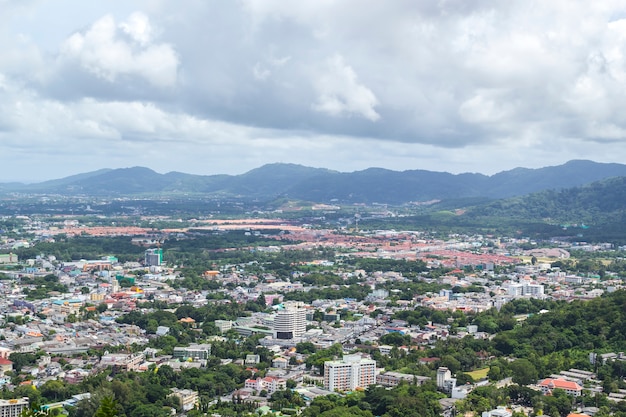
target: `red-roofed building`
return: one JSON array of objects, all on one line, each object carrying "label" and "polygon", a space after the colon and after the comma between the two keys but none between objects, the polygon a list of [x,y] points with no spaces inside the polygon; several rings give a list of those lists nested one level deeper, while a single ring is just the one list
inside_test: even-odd
[{"label": "red-roofed building", "polygon": [[0,356],[0,374],[4,375],[3,374],[8,371],[12,371],[13,369],[13,362],[5,358],[1,358]]},{"label": "red-roofed building", "polygon": [[562,379],[558,379],[546,378],[537,385],[541,388],[543,395],[549,395],[555,389],[561,389],[565,391],[568,395],[579,396],[582,394],[582,388],[579,384],[575,382]]}]

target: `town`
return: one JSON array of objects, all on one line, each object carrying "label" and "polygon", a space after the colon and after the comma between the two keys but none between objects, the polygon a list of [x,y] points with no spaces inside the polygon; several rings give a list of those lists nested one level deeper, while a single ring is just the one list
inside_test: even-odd
[{"label": "town", "polygon": [[[562,340],[561,334],[543,335],[545,346],[534,344],[532,353],[522,340],[513,340],[506,332],[519,331],[569,305],[583,306],[605,297],[622,296],[625,248],[606,243],[591,244],[567,240],[535,241],[526,237],[434,233],[430,231],[373,230],[355,221],[333,227],[312,221],[256,216],[250,218],[180,220],[164,216],[143,219],[143,224],[123,224],[127,219],[105,217],[33,215],[5,216],[0,241],[0,311],[3,325],[0,331],[1,416],[17,416],[29,410],[53,415],[90,416],[109,401],[128,416],[335,415],[454,415],[461,413],[498,417],[546,415],[575,415],[602,416],[626,406],[625,355],[608,347],[624,345],[624,335],[601,347],[591,340],[584,348]],[[324,206],[316,209],[337,211],[340,207]]]}]

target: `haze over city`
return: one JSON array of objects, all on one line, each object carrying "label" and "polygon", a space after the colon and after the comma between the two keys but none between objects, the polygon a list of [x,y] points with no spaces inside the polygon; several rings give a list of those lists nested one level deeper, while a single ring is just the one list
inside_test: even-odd
[{"label": "haze over city", "polygon": [[159,172],[178,171],[196,174],[239,174],[267,163],[284,162],[349,171],[375,167],[491,174],[521,166],[531,168],[561,164],[574,158],[623,163],[626,159],[626,117],[622,111],[626,97],[626,7],[619,1],[576,2],[414,1],[211,1],[149,1],[5,0],[0,4],[0,181],[39,181],[104,168],[147,166]]}]

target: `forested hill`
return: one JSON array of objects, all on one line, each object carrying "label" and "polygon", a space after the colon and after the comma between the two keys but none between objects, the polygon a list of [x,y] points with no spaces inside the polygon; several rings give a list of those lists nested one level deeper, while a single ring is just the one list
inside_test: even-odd
[{"label": "forested hill", "polygon": [[108,196],[122,196],[181,194],[236,197],[268,201],[281,197],[317,202],[404,204],[413,201],[445,200],[453,198],[506,198],[551,189],[563,189],[613,177],[626,176],[626,165],[598,163],[590,161],[571,161],[563,165],[534,169],[518,168],[489,176],[474,173],[454,174],[421,170],[410,170],[401,172],[377,168],[372,168],[361,171],[346,173],[291,164],[269,164],[240,175],[194,175],[175,172],[160,174],[146,168],[107,169],[36,184],[0,184],[0,192],[15,193]]},{"label": "forested hill", "polygon": [[493,219],[498,218],[505,219],[509,222],[527,223],[532,222],[558,226],[565,231],[572,228],[586,235],[593,234],[604,235],[600,240],[616,240],[623,241],[626,236],[626,177],[618,177],[594,183],[584,186],[560,190],[550,190],[519,197],[492,202],[469,209],[464,216],[474,221],[488,218]]},{"label": "forested hill", "polygon": [[[590,368],[589,353],[621,352],[626,350],[626,291],[621,290],[604,296],[587,301],[578,300],[571,302],[538,301],[522,300],[512,303],[501,311],[491,310],[477,316],[474,322],[482,330],[500,331],[492,340],[491,348],[493,353],[529,359],[536,367],[540,376],[545,376],[569,367]],[[531,313],[522,325],[516,325],[513,313]],[[540,309],[548,309],[547,313],[539,313]],[[524,304],[528,304],[529,309],[524,309]]]}]

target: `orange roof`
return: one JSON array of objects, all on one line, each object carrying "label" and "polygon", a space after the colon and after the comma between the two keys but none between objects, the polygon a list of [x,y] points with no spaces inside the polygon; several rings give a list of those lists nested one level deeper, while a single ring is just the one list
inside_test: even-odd
[{"label": "orange roof", "polygon": [[538,386],[545,387],[552,389],[575,390],[580,390],[583,388],[579,384],[575,382],[562,379],[555,379],[547,378],[540,382]]}]

